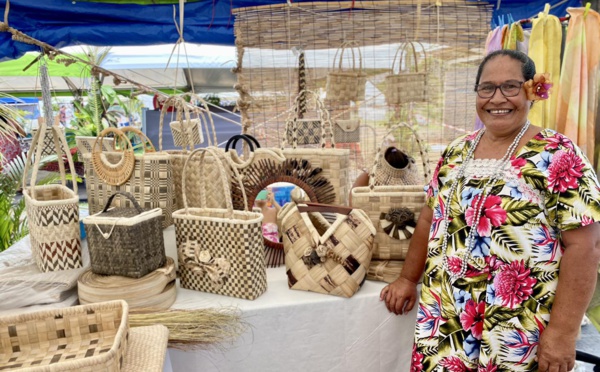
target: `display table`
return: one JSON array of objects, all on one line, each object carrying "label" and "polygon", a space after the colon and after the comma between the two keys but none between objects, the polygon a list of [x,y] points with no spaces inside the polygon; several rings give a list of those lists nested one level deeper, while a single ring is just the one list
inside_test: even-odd
[{"label": "display table", "polygon": [[[268,290],[254,301],[239,299],[178,288],[177,299],[172,309],[195,309],[225,307],[233,307],[240,310],[244,322],[249,325],[248,331],[232,344],[185,351],[170,349],[165,362],[165,371],[206,371],[365,371],[408,371],[410,365],[416,309],[407,315],[397,316],[388,312],[383,303],[379,301],[379,293],[386,283],[366,281],[358,293],[349,299],[288,289],[285,267],[267,269]],[[10,261],[34,271],[27,238],[0,254],[0,264]],[[19,313],[43,308],[71,306],[74,301],[66,302],[56,297],[55,304],[8,310],[9,313]],[[172,226],[165,230],[165,243],[168,255],[177,257],[174,247],[174,230]],[[88,263],[87,244],[83,241],[84,265]],[[9,298],[0,294],[4,302]]]}]

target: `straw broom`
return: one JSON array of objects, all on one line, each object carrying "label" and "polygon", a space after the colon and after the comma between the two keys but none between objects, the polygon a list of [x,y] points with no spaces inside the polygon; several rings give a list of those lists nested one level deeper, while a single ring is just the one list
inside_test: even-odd
[{"label": "straw broom", "polygon": [[207,309],[184,310],[178,309],[154,312],[150,309],[140,309],[131,311],[129,317],[129,323],[131,327],[140,327],[161,324],[169,328],[169,347],[186,350],[214,347],[219,348],[224,348],[226,343],[232,344],[237,338],[247,331],[249,325],[242,319],[240,309],[232,308],[205,308]]}]

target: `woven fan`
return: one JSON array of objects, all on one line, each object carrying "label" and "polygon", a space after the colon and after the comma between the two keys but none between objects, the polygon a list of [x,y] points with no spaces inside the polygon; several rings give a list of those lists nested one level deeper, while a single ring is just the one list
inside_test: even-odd
[{"label": "woven fan", "polygon": [[[335,191],[328,179],[320,175],[322,168],[313,168],[307,160],[288,159],[280,164],[268,159],[263,159],[249,166],[243,185],[247,196],[249,208],[253,205],[258,194],[268,186],[277,182],[287,182],[295,185],[303,189],[310,200],[322,204],[332,204],[335,200]],[[282,244],[265,239],[265,259],[268,267],[276,267],[284,264],[284,253]],[[244,203],[236,181],[231,185],[234,209],[244,210]]]}]

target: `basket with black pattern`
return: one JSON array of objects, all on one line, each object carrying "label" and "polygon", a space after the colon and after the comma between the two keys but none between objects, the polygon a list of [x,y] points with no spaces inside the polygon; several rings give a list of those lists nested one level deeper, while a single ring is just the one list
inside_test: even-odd
[{"label": "basket with black pattern", "polygon": [[[292,111],[286,121],[284,144],[289,142],[293,146],[300,145],[315,144],[319,144],[326,135],[328,129],[332,134],[332,125],[329,113],[321,99],[315,92],[308,90],[302,90],[297,96]],[[315,100],[317,117],[315,118],[309,118],[303,117],[301,102],[308,94]]]},{"label": "basket with black pattern", "polygon": [[[227,198],[227,209],[205,208],[207,196],[202,192],[200,208],[189,208],[186,193],[186,173],[189,165],[194,164],[193,159],[196,155],[200,155],[200,167],[208,153],[212,160],[219,163],[221,183],[226,195],[231,195],[229,179],[221,162],[221,156],[213,148],[200,148],[191,153],[183,168],[182,184],[184,208],[173,213],[175,227],[181,286],[184,288],[252,300],[263,294],[267,287],[262,228],[263,214],[254,212],[233,210],[232,199]],[[247,202],[243,186],[241,189],[247,210]],[[202,178],[199,182],[204,183],[206,179]]]}]

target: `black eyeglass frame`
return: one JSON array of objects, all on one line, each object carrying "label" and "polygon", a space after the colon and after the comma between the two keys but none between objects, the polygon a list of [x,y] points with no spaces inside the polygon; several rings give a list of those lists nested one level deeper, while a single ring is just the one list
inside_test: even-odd
[{"label": "black eyeglass frame", "polygon": [[[504,97],[513,97],[518,96],[524,83],[524,81],[512,80],[508,80],[510,81],[506,81],[499,85],[497,85],[490,83],[476,84],[474,88],[474,90],[480,98],[492,98],[495,94],[499,88]],[[508,83],[513,84],[517,83],[519,85],[519,89],[516,92],[516,94],[511,94],[507,95],[502,88],[502,86]],[[479,90],[478,89],[481,85],[485,85],[494,86],[494,91],[488,96],[482,96]]]}]

